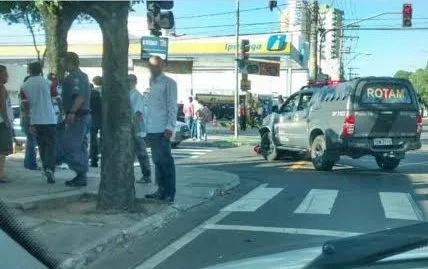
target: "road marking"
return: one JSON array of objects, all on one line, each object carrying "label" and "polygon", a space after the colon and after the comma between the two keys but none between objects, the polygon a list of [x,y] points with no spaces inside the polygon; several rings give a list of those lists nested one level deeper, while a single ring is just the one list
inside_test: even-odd
[{"label": "road marking", "polygon": [[423,220],[423,216],[420,210],[409,193],[389,192],[380,192],[379,194],[386,218],[396,219],[417,220]]},{"label": "road marking", "polygon": [[213,223],[215,223],[221,220],[232,212],[220,212],[186,234],[150,258],[144,262],[134,269],[148,269],[154,268],[174,254],[176,252],[192,241],[201,234],[205,231],[204,227]]},{"label": "road marking", "polygon": [[299,169],[303,167],[306,163],[307,162],[302,160],[300,161],[299,161],[293,164],[288,170],[289,171],[291,171]]},{"label": "road marking", "polygon": [[204,226],[205,229],[222,230],[248,231],[253,232],[262,232],[279,233],[286,234],[309,235],[324,236],[343,237],[347,237],[359,235],[359,233],[340,231],[327,230],[315,229],[295,228],[275,227],[253,226],[231,225],[207,224],[209,225]]},{"label": "road marking", "polygon": [[312,189],[305,197],[302,202],[294,212],[294,213],[315,214],[330,214],[337,196],[338,192],[337,190],[317,189]]},{"label": "road marking", "polygon": [[185,151],[190,152],[188,151],[193,152],[197,151],[200,152],[211,152],[214,150],[210,149],[196,148],[177,148],[172,150],[175,152],[187,152]]},{"label": "road marking", "polygon": [[262,184],[238,200],[222,209],[221,211],[238,212],[254,212],[264,204],[275,196],[284,189],[282,188],[266,188],[267,184]]}]

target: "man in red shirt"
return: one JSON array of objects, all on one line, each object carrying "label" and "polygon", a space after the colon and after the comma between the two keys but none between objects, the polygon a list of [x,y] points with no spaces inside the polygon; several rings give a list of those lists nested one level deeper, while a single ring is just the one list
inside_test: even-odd
[{"label": "man in red shirt", "polygon": [[193,98],[191,97],[188,98],[188,103],[184,104],[183,108],[183,112],[185,117],[185,123],[187,124],[193,137],[194,128],[194,111]]}]

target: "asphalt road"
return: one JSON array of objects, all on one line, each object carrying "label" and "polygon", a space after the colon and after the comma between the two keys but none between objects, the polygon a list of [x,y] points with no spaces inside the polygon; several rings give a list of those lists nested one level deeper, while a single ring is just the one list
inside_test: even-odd
[{"label": "asphalt road", "polygon": [[[396,171],[391,173],[380,171],[371,156],[356,160],[342,158],[332,172],[315,171],[310,162],[299,160],[284,160],[268,163],[254,153],[251,146],[227,149],[215,149],[196,158],[187,158],[180,161],[179,165],[204,167],[238,174],[241,179],[241,186],[232,193],[199,208],[192,210],[149,237],[131,242],[126,251],[110,253],[108,258],[101,259],[98,264],[104,268],[118,268],[112,261],[120,261],[121,268],[195,269],[229,261],[309,247],[320,246],[325,240],[343,237],[421,222],[428,216],[428,149],[409,153]],[[133,249],[131,256],[129,249]]]}]

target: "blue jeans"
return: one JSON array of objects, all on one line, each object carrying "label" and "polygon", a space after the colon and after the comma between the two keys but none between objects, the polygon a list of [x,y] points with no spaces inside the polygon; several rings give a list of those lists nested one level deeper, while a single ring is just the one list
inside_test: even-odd
[{"label": "blue jeans", "polygon": [[147,135],[147,139],[151,147],[152,155],[152,159],[155,166],[155,174],[156,182],[158,186],[158,191],[161,195],[174,198],[176,190],[176,175],[174,159],[173,159],[171,151],[171,144],[170,140],[165,137],[163,133],[152,133]]},{"label": "blue jeans", "polygon": [[188,125],[190,132],[191,137],[193,138],[197,136],[197,133],[195,121],[191,118],[187,116],[185,118],[185,123]]},{"label": "blue jeans", "polygon": [[36,159],[37,157],[36,148],[37,144],[37,140],[35,136],[27,132],[26,137],[27,137],[26,141],[25,150],[24,167],[28,169],[32,169],[33,170],[38,168]]},{"label": "blue jeans", "polygon": [[26,136],[25,151],[24,166],[26,169],[30,169],[33,170],[38,168],[37,161],[37,151],[36,153],[37,140],[35,136],[29,133],[29,126],[26,122],[22,121],[21,123],[21,127]]},{"label": "blue jeans", "polygon": [[64,151],[64,159],[70,169],[74,171],[78,174],[85,174],[88,170],[88,134],[90,126],[90,115],[84,115],[86,116],[76,117],[74,124],[67,124],[62,138],[62,147]]},{"label": "blue jeans", "polygon": [[202,140],[207,140],[206,124],[204,120],[202,119],[198,119],[197,122],[197,130],[198,138]]}]

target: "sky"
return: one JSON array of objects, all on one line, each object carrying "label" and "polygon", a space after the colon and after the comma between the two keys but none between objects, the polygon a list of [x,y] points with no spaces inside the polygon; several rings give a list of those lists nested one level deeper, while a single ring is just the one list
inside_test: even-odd
[{"label": "sky", "polygon": [[[349,67],[356,68],[351,71],[361,76],[371,75],[378,76],[384,75],[391,76],[399,69],[411,71],[426,66],[428,59],[428,30],[411,30],[417,28],[428,27],[428,14],[424,14],[424,10],[428,10],[428,0],[408,0],[413,6],[413,25],[412,29],[400,30],[384,30],[380,31],[364,30],[364,28],[382,27],[389,28],[401,28],[401,14],[383,16],[376,19],[359,23],[362,30],[346,31],[345,36],[356,36],[360,38],[346,41],[346,45],[355,54],[345,55],[346,73]],[[186,38],[194,35],[206,36],[234,34],[235,29],[233,25],[235,21],[235,0],[176,0],[173,10],[176,21],[176,33]],[[267,0],[240,0],[241,14],[240,12],[241,33],[257,33],[274,31],[279,28],[279,10],[270,11],[267,7]],[[344,11],[346,23],[362,18],[368,17],[383,12],[401,12],[401,8],[404,1],[400,0],[320,0],[319,4],[327,4]],[[0,21],[0,44],[31,44],[31,37],[25,27],[21,25],[8,26]],[[134,12],[130,13],[130,27],[135,35],[143,35],[146,29],[145,22],[146,7],[143,3],[134,7]],[[100,30],[95,23],[86,22],[82,24],[74,23],[71,31],[87,31]],[[278,0],[279,9],[285,8],[288,0]],[[201,15],[230,12],[230,14],[196,17]],[[38,35],[38,41],[44,42],[43,32],[39,30]],[[361,55],[349,62],[357,53],[366,53],[371,55]]]}]

